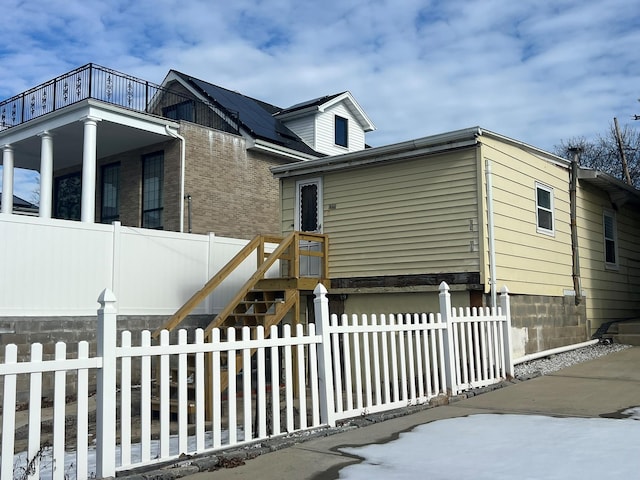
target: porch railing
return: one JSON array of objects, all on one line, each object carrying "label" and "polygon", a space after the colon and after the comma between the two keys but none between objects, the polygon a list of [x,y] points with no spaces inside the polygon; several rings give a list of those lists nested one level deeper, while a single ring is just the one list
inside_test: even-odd
[{"label": "porch railing", "polygon": [[238,134],[239,114],[217,105],[201,101],[175,91],[167,89],[147,81],[97,65],[90,63],[41,84],[16,96],[0,102],[0,130],[14,127],[87,99],[94,99],[128,109],[173,119],[184,119],[212,128]]}]

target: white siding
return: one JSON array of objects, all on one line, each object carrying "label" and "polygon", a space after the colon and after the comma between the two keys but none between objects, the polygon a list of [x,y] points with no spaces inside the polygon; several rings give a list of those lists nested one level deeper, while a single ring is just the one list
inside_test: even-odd
[{"label": "white siding", "polygon": [[316,139],[315,135],[316,125],[316,113],[288,120],[284,122],[287,127],[297,135],[311,148],[316,149]]},{"label": "white siding", "polygon": [[[319,116],[316,123],[317,127],[316,146],[317,151],[330,155],[337,155],[364,149],[365,139],[365,133],[357,120],[347,108],[344,104],[338,104],[322,112]],[[348,147],[346,148],[335,144],[335,128],[334,124],[336,115],[348,119]]]}]

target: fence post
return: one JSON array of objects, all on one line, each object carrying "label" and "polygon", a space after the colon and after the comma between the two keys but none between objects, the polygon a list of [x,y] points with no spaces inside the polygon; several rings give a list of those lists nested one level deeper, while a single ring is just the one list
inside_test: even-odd
[{"label": "fence post", "polygon": [[97,376],[96,437],[96,474],[97,478],[115,477],[116,418],[116,356],[117,335],[116,324],[116,297],[110,289],[104,289],[98,299],[100,306],[97,313],[98,324],[97,329],[97,355],[102,358],[102,367],[98,369]]},{"label": "fence post", "polygon": [[319,385],[321,422],[333,427],[335,426],[335,413],[334,392],[331,347],[331,341],[329,329],[329,305],[327,297],[327,290],[320,282],[316,287],[313,292],[315,296],[314,304],[316,332],[321,336],[322,342],[318,351],[318,375]]},{"label": "fence post", "polygon": [[506,285],[501,288],[500,303],[502,313],[507,318],[503,324],[504,349],[505,367],[507,377],[513,377],[514,371],[514,367],[512,354],[511,325],[510,304],[509,291]]},{"label": "fence post", "polygon": [[456,367],[455,350],[453,340],[453,326],[451,323],[451,301],[448,284],[443,281],[439,287],[439,301],[441,321],[445,323],[446,327],[444,330],[444,339],[445,373],[447,393],[450,395],[457,395],[458,391],[456,377]]}]

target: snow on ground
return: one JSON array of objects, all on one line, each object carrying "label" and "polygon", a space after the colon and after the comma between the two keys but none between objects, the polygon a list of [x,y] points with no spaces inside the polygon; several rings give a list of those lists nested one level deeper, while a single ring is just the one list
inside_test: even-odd
[{"label": "snow on ground", "polygon": [[[52,450],[50,447],[43,450],[40,462],[40,478],[45,479],[52,478],[53,470]],[[64,465],[65,479],[72,480],[76,478],[76,452],[66,452]],[[14,480],[18,480],[24,477],[24,471],[27,464],[27,452],[22,452],[14,456]],[[90,446],[88,452],[88,472],[89,478],[95,478],[96,466],[96,451],[95,446]],[[132,445],[131,456],[133,465],[141,462],[141,444],[137,443]],[[169,450],[176,458],[179,454],[179,438],[174,435],[169,438]],[[154,459],[160,455],[160,443],[157,439],[150,442],[150,458]],[[213,439],[212,432],[208,431],[205,434],[205,448],[209,449],[213,449]],[[195,436],[188,436],[188,451],[193,453],[196,449],[196,440]],[[121,450],[120,445],[116,445],[116,463],[118,466],[121,462]],[[228,433],[226,430],[221,433],[221,443],[224,444],[228,443]],[[244,434],[242,429],[238,429],[238,439],[242,440]]]},{"label": "snow on ground", "polygon": [[623,419],[585,418],[562,418],[541,416],[485,414],[442,420],[419,426],[392,442],[355,448],[345,448],[340,451],[364,458],[363,462],[341,469],[339,478],[348,480],[397,479],[421,479],[438,480],[467,478],[476,480],[529,479],[561,480],[576,479],[624,479],[637,478],[640,471],[640,457],[637,452],[640,441],[640,421],[640,406],[621,413],[630,417]]}]

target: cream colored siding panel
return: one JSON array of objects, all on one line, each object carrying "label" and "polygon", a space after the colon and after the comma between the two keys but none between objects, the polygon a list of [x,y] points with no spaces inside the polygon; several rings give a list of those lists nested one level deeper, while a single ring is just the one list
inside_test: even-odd
[{"label": "cream colored siding panel", "polygon": [[477,245],[478,240],[475,148],[444,155],[436,155],[360,169],[326,174],[324,178],[324,231],[330,235],[330,269],[333,277],[368,276],[405,274],[479,271],[479,252],[471,249],[471,244]]},{"label": "cream colored siding panel", "polygon": [[285,179],[281,184],[280,190],[281,194],[281,206],[282,228],[282,232],[286,234],[292,231],[294,227],[295,195],[295,179]]},{"label": "cream colored siding panel", "polygon": [[[482,151],[484,158],[491,161],[493,180],[493,198],[496,247],[497,281],[498,287],[506,284],[512,293],[559,296],[572,287],[572,261],[569,213],[568,170],[517,147],[488,138],[483,138]],[[553,236],[537,232],[536,207],[536,182],[551,188],[553,192],[553,210],[554,230]]]},{"label": "cream colored siding panel", "polygon": [[606,193],[580,181],[578,192],[578,224],[582,285],[587,294],[587,313],[593,331],[604,322],[640,316],[640,231],[640,212],[637,207],[624,205],[616,211],[618,265],[616,269],[606,268],[605,263],[603,221],[603,211],[613,211],[611,201]]}]

